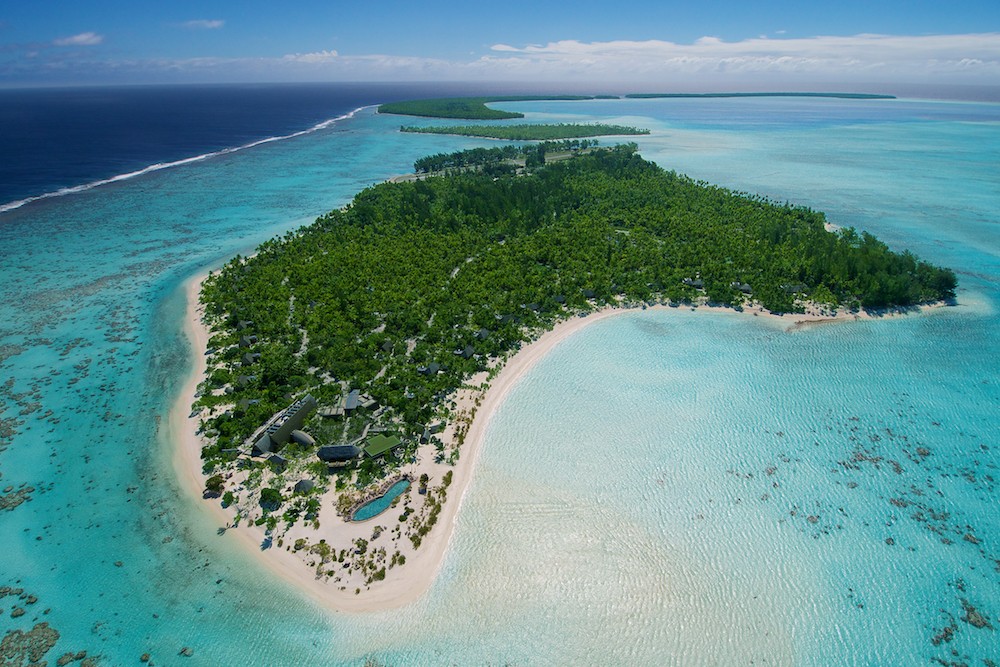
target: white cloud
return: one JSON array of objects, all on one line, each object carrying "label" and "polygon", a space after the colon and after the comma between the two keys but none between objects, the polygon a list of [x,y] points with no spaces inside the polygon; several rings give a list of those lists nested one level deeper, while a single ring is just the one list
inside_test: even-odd
[{"label": "white cloud", "polygon": [[316,52],[289,54],[282,57],[282,61],[288,62],[307,63],[313,64],[318,63],[323,63],[332,61],[339,57],[337,50],[323,50]]},{"label": "white cloud", "polygon": [[728,78],[766,74],[771,77],[786,74],[844,80],[873,79],[922,81],[927,77],[940,78],[950,73],[977,74],[985,79],[1000,74],[1000,33],[954,35],[902,36],[865,34],[850,36],[823,36],[808,38],[755,38],[729,43],[712,36],[703,37],[690,44],[680,44],[661,40],[590,42],[567,40],[516,48],[506,44],[497,44],[490,49],[500,55],[483,57],[478,64],[483,67],[523,71],[533,70],[542,75],[582,78],[589,76],[625,76],[632,79],[655,76],[693,78],[703,75],[725,74]]},{"label": "white cloud", "polygon": [[[1000,79],[1000,33],[914,36],[862,35],[801,38],[767,37],[730,42],[708,35],[686,45],[662,40],[587,42],[569,40],[519,46],[499,42],[484,54],[448,59],[408,55],[370,54],[344,54],[332,49],[267,57],[243,58],[196,57],[184,59],[76,60],[56,59],[45,65],[20,61],[0,62],[0,82],[6,76],[44,75],[44,67],[63,72],[70,68],[92,79],[235,81],[283,80],[296,81],[479,81],[576,84],[630,90],[702,90],[817,89],[828,84],[833,88],[862,84],[859,88],[885,88],[885,84],[993,84]],[[102,37],[91,32],[60,40],[63,45],[99,44]]]},{"label": "white cloud", "polygon": [[57,46],[87,46],[98,45],[103,42],[104,36],[92,32],[86,32],[63,38],[56,39],[53,43]]},{"label": "white cloud", "polygon": [[225,26],[225,21],[217,19],[199,19],[187,21],[181,24],[182,27],[190,29],[219,29]]}]

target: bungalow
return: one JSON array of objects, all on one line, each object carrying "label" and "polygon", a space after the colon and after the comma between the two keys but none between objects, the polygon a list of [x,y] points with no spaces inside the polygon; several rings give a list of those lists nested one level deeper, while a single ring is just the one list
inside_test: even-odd
[{"label": "bungalow", "polygon": [[254,322],[247,320],[240,320],[237,325],[237,329],[241,331],[254,327]]},{"label": "bungalow", "polygon": [[245,387],[251,383],[257,380],[257,375],[240,375],[237,379],[237,385],[241,387]]},{"label": "bungalow", "polygon": [[360,391],[356,389],[349,392],[344,401],[344,410],[346,414],[350,414],[359,407],[360,399]]},{"label": "bungalow", "polygon": [[486,341],[490,334],[489,330],[484,328],[480,328],[476,333],[474,337],[480,341]]},{"label": "bungalow", "polygon": [[700,277],[693,278],[683,278],[682,283],[688,286],[692,287],[696,289],[704,289],[704,282]]},{"label": "bungalow", "polygon": [[436,434],[442,431],[445,426],[445,422],[438,422],[426,425],[419,439],[420,444],[425,444],[429,442],[432,435]]},{"label": "bungalow", "polygon": [[239,347],[244,348],[248,348],[257,343],[259,338],[255,335],[245,335],[240,338]]},{"label": "bungalow", "polygon": [[730,284],[731,288],[739,291],[745,294],[751,294],[752,290],[750,285],[746,283],[742,283],[738,281],[735,281]]},{"label": "bungalow", "polygon": [[357,457],[361,454],[361,449],[355,445],[352,444],[348,445],[332,445],[321,447],[317,452],[317,456],[320,460],[328,463],[349,461]]},{"label": "bungalow", "polygon": [[279,471],[284,471],[287,467],[287,460],[283,457],[277,454],[271,453],[267,458],[268,463],[270,464]]},{"label": "bungalow", "polygon": [[441,366],[438,362],[433,362],[426,366],[419,366],[417,370],[420,374],[428,376],[437,374],[441,370]]},{"label": "bungalow", "polygon": [[242,360],[242,365],[245,367],[250,366],[257,362],[262,357],[261,353],[252,353],[248,352],[243,355]]},{"label": "bungalow", "polygon": [[257,399],[252,399],[244,398],[237,401],[236,407],[238,412],[246,412],[250,406],[259,404],[261,400]]},{"label": "bungalow", "polygon": [[301,479],[294,485],[293,490],[294,493],[307,493],[315,488],[316,485],[314,481],[310,479]]}]

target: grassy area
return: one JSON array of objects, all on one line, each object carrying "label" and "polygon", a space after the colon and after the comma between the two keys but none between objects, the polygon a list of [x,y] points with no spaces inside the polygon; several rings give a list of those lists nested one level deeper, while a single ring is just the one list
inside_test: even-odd
[{"label": "grassy area", "polygon": [[509,140],[556,140],[603,136],[626,135],[648,135],[650,130],[628,126],[603,124],[519,124],[506,126],[494,125],[428,127],[418,126],[404,126],[399,129],[403,132],[456,135]]}]

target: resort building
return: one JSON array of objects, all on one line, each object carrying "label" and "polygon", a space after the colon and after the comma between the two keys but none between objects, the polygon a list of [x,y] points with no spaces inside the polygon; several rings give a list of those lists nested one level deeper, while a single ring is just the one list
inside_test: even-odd
[{"label": "resort building", "polygon": [[368,443],[364,449],[365,454],[370,458],[376,458],[383,455],[402,444],[402,440],[397,436],[391,436],[379,433],[368,438]]},{"label": "resort building", "polygon": [[311,395],[307,394],[274,417],[266,426],[263,433],[253,446],[253,455],[263,455],[279,451],[281,447],[291,439],[292,432],[300,429],[308,416],[317,406],[316,400]]},{"label": "resort building", "polygon": [[333,445],[320,447],[317,453],[317,457],[322,461],[329,463],[349,461],[359,456],[362,450],[356,445],[352,444],[346,445]]}]

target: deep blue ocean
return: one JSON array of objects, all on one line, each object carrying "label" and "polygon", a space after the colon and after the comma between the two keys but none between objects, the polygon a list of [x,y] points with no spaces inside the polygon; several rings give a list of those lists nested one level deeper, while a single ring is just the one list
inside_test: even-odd
[{"label": "deep blue ocean", "polygon": [[405,99],[503,91],[502,86],[474,86],[467,84],[419,84],[340,83],[336,84],[259,84],[92,87],[49,89],[0,89],[0,207],[29,198],[140,171],[150,166],[172,163],[303,131],[364,106]]},{"label": "deep blue ocean", "polygon": [[[203,155],[217,155],[0,211],[0,612],[0,641],[47,623],[61,635],[45,661],[83,649],[106,665],[137,664],[145,652],[159,665],[501,665],[895,665],[1000,663],[1000,194],[1000,104],[914,99],[867,101],[812,99],[608,100],[504,104],[535,122],[614,122],[650,128],[638,141],[643,157],[696,178],[826,211],[831,223],[856,227],[958,272],[958,305],[910,317],[786,331],[752,316],[659,309],[602,320],[568,339],[524,377],[492,420],[438,580],[424,597],[401,610],[355,615],[326,612],[261,568],[178,483],[165,419],[193,362],[181,328],[184,280],[344,204],[362,188],[408,171],[419,156],[494,142],[397,132],[400,123],[443,123],[379,115],[367,106],[398,98],[486,92],[474,86],[348,86],[181,87],[0,92],[1,201],[9,203]],[[2,659],[26,665],[25,651]]]}]

